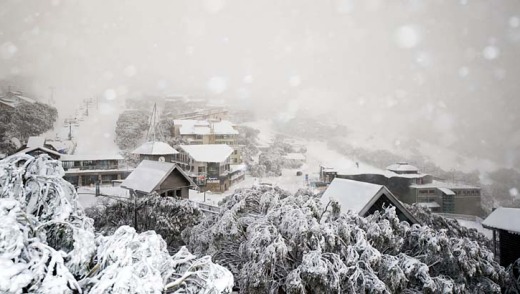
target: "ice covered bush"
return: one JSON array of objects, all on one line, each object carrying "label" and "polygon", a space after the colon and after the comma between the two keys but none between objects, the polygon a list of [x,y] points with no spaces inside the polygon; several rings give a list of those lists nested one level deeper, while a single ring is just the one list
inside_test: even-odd
[{"label": "ice covered bush", "polygon": [[340,214],[338,203],[331,203],[325,212],[317,196],[310,191],[302,190],[293,195],[275,187],[258,186],[248,189],[241,189],[223,200],[221,214],[205,220],[183,236],[194,254],[211,254],[215,261],[231,269],[241,293],[410,293],[415,292],[438,293],[500,293],[507,283],[508,273],[494,261],[492,253],[485,246],[465,237],[448,236],[444,230],[435,230],[427,226],[413,225],[399,221],[394,207],[388,207],[364,218],[350,212]]},{"label": "ice covered bush", "polygon": [[51,160],[48,156],[44,155],[35,158],[28,155],[23,155],[7,158],[0,162],[0,198],[16,201],[21,212],[25,218],[31,220],[28,238],[36,237],[44,244],[50,248],[60,251],[64,261],[72,274],[78,277],[83,275],[87,272],[89,263],[95,252],[93,220],[85,216],[77,201],[77,195],[74,187],[63,179],[64,172],[59,161]]},{"label": "ice covered bush", "polygon": [[88,293],[161,293],[165,291],[172,293],[223,293],[230,292],[233,284],[233,276],[228,270],[211,262],[210,258],[206,257],[198,259],[187,251],[185,247],[181,248],[173,257],[168,254],[165,241],[153,231],[149,231],[138,234],[132,227],[122,226],[112,236],[98,236],[97,263],[93,270],[86,279],[82,281]]},{"label": "ice covered bush", "polygon": [[193,202],[183,199],[168,197],[161,197],[157,194],[153,194],[138,199],[135,208],[133,201],[128,202],[118,201],[112,201],[105,203],[101,203],[96,206],[86,210],[87,215],[94,219],[94,224],[97,232],[105,234],[111,234],[123,225],[133,225],[134,219],[134,210],[137,206],[137,216],[138,232],[153,230],[162,236],[166,242],[169,250],[178,250],[181,246],[185,245],[181,237],[181,232],[185,229],[190,228],[199,222],[203,216],[201,210],[197,208]]},{"label": "ice covered bush", "polygon": [[213,263],[209,256],[198,258],[183,248],[173,256],[168,255],[165,242],[161,236],[152,231],[137,234],[134,229],[126,226],[117,229],[113,235],[95,237],[92,219],[85,216],[77,201],[77,195],[72,185],[62,179],[63,171],[60,162],[43,155],[35,158],[27,155],[8,157],[0,162],[0,293],[184,293],[229,293],[233,284],[233,275],[226,269]]}]

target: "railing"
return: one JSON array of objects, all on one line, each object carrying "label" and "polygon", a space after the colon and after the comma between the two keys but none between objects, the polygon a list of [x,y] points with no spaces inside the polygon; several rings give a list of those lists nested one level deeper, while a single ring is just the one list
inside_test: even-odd
[{"label": "railing", "polygon": [[220,208],[220,207],[203,203],[198,202],[190,200],[191,202],[195,204],[196,208],[197,207],[204,212],[206,212],[214,214],[219,214],[221,209]]}]

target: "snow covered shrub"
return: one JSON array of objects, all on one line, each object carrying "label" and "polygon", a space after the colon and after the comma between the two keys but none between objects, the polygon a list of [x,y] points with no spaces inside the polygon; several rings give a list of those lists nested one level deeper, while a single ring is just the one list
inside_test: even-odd
[{"label": "snow covered shrub", "polygon": [[457,220],[451,219],[446,218],[432,213],[429,209],[426,209],[415,204],[412,205],[404,204],[411,213],[424,225],[426,225],[437,231],[444,230],[446,234],[450,237],[467,238],[477,242],[482,246],[487,247],[490,251],[493,250],[493,246],[492,241],[482,234],[475,229],[465,227],[459,224]]},{"label": "snow covered shrub", "polygon": [[[161,197],[157,194],[152,194],[147,197],[139,199],[137,203],[137,231],[141,232],[153,230],[160,234],[166,242],[169,250],[174,251],[178,250],[181,246],[185,245],[181,237],[181,233],[185,228],[190,228],[200,222],[203,216],[201,211],[191,202],[185,199],[169,197]],[[94,224],[97,231],[106,234],[111,234],[119,227],[123,225],[133,225],[134,219],[134,201],[126,202],[121,201],[113,202],[104,203],[86,210],[87,215],[94,219]]]},{"label": "snow covered shrub", "polygon": [[477,242],[463,237],[448,236],[445,230],[438,231],[428,227],[400,222],[392,206],[364,218],[352,213],[339,213],[338,204],[334,202],[327,206],[329,211],[325,214],[318,198],[309,191],[301,191],[292,195],[277,188],[260,186],[238,190],[223,201],[220,215],[204,220],[184,236],[191,249],[198,254],[211,254],[218,263],[229,267],[234,273],[240,293],[276,293],[280,291],[288,293],[389,293],[412,292],[441,293],[500,293],[509,275],[493,259],[491,252]]},{"label": "snow covered shrub", "polygon": [[77,201],[77,195],[72,185],[62,179],[63,171],[59,162],[44,155],[35,158],[27,155],[9,157],[0,162],[0,293],[106,293],[104,290],[117,293],[230,293],[233,282],[233,276],[227,269],[212,263],[209,257],[196,258],[183,247],[174,257],[168,254],[165,241],[152,230],[138,235],[133,228],[121,227],[111,236],[95,238],[92,219],[85,216]]},{"label": "snow covered shrub", "polygon": [[51,160],[45,155],[36,158],[26,155],[7,158],[0,162],[0,244],[0,261],[4,270],[0,270],[0,290],[15,293],[29,292],[50,293],[67,293],[81,290],[75,278],[86,274],[95,252],[94,234],[91,220],[84,216],[83,212],[77,205],[77,195],[72,186],[63,179],[63,169],[58,161]]},{"label": "snow covered shrub", "polygon": [[89,263],[95,252],[93,221],[84,215],[83,210],[78,206],[77,195],[72,185],[63,179],[64,172],[59,161],[51,160],[46,154],[35,158],[28,155],[6,158],[0,164],[0,198],[6,198],[18,201],[21,210],[28,216],[34,217],[35,232],[27,237],[38,237],[49,248],[63,252],[63,258],[71,272],[76,276],[80,276],[86,273]]},{"label": "snow covered shrub", "polygon": [[24,211],[24,205],[12,198],[0,198],[0,293],[70,293],[81,290],[75,276],[84,274],[87,269],[95,247],[93,241],[94,233],[74,227],[72,237],[81,240],[73,243],[73,249],[68,252],[57,250],[47,244],[45,227],[52,227],[52,221],[41,223],[37,217]]},{"label": "snow covered shrub", "polygon": [[520,293],[520,259],[517,259],[515,262],[510,265],[507,269],[507,271],[509,275],[509,279],[506,284],[507,284],[507,286],[505,290],[505,293],[516,294]]},{"label": "snow covered shrub", "polygon": [[230,293],[233,283],[233,276],[228,270],[216,264],[212,263],[210,257],[205,257],[198,259],[183,247],[173,257],[168,254],[165,241],[159,235],[152,231],[138,234],[132,227],[122,226],[116,230],[114,234],[106,237],[98,236],[97,260],[98,262],[87,278],[81,282],[87,293],[159,293],[165,292],[170,293]]}]

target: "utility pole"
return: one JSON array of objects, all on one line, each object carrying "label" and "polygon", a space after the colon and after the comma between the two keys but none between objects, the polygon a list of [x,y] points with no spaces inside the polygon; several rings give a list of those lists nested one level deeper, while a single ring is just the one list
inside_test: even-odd
[{"label": "utility pole", "polygon": [[137,232],[138,229],[137,224],[137,195],[135,191],[133,190],[131,190],[131,194],[132,194],[134,199],[133,203],[134,207],[134,217],[133,224],[134,228]]},{"label": "utility pole", "polygon": [[72,126],[72,122],[70,120],[69,122],[69,133],[68,137],[69,141],[72,140],[72,129],[71,131]]}]

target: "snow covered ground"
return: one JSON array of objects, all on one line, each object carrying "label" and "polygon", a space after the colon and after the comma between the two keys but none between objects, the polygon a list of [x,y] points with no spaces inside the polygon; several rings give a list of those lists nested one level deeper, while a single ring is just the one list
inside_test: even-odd
[{"label": "snow covered ground", "polygon": [[[45,136],[50,139],[56,139],[64,141],[68,140],[70,131],[72,135],[72,140],[77,144],[74,154],[83,155],[97,155],[118,154],[120,151],[115,142],[115,129],[117,120],[122,109],[117,102],[108,101],[106,102],[100,102],[98,107],[97,105],[89,107],[88,117],[85,114],[85,110],[78,111],[72,115],[68,113],[61,113],[54,130],[48,132]],[[64,119],[73,117],[77,118],[77,124],[64,124]]]},{"label": "snow covered ground", "polygon": [[411,147],[408,143],[409,139],[401,134],[397,135],[386,132],[374,133],[374,130],[366,131],[362,128],[351,128],[344,139],[345,143],[357,148],[361,148],[372,151],[381,150],[388,151],[401,156],[405,156],[419,155],[433,162],[441,168],[447,171],[452,170],[456,170],[464,172],[471,172],[475,170],[482,172],[491,172],[501,167],[498,164],[486,158],[473,158],[461,155],[449,148],[419,140],[417,140],[417,145]]},{"label": "snow covered ground", "polygon": [[85,155],[102,154],[118,154],[120,151],[115,142],[115,129],[117,120],[121,111],[121,109],[114,104],[107,103],[103,103],[98,111],[95,109],[91,110],[89,116],[84,119],[80,124],[76,131],[76,136],[77,146],[75,154]]}]

